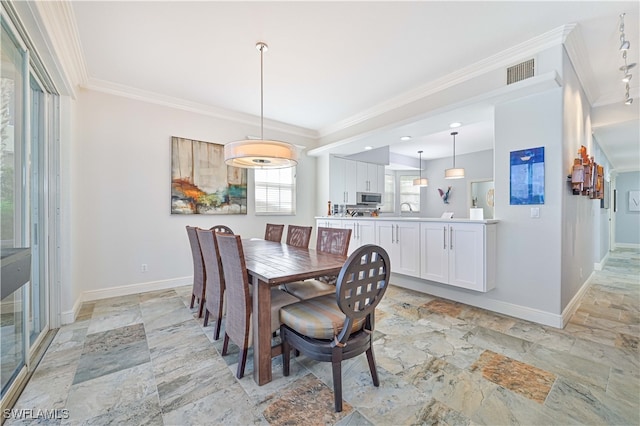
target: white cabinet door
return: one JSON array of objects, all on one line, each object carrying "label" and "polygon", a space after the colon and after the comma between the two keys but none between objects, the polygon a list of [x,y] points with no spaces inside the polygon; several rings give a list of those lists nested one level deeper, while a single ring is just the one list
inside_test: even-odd
[{"label": "white cabinet door", "polygon": [[392,271],[403,274],[418,277],[420,273],[419,265],[420,253],[420,238],[419,223],[403,222],[396,222],[396,247],[394,255],[395,259],[395,267],[394,260],[391,260],[392,267]]},{"label": "white cabinet door", "polygon": [[350,254],[358,248],[367,244],[376,244],[375,226],[375,222],[370,220],[351,220],[353,221],[345,220],[343,226],[344,228],[348,228],[352,230],[351,239],[348,254]]},{"label": "white cabinet door", "polygon": [[449,283],[449,263],[448,240],[448,225],[444,223],[432,222],[420,223],[421,247],[421,278],[442,283]]},{"label": "white cabinet door", "polygon": [[368,169],[368,163],[362,162],[357,162],[356,171],[357,169],[357,188],[356,188],[358,192],[369,192]]},{"label": "white cabinet door", "polygon": [[484,225],[465,223],[457,223],[449,225],[449,284],[459,287],[480,291],[485,291],[485,272],[484,268],[485,262],[485,250]]},{"label": "white cabinet door", "polygon": [[352,160],[345,160],[345,193],[346,195],[344,204],[356,204],[356,192],[358,192],[356,185],[357,183],[357,162]]},{"label": "white cabinet door", "polygon": [[485,231],[489,226],[492,231],[491,235],[495,235],[495,227],[490,225],[467,223],[424,222],[420,226],[421,251],[420,278],[468,289],[485,292],[493,288],[494,284],[494,269],[491,265],[495,262],[494,250],[495,244],[495,238],[491,239],[488,247]]},{"label": "white cabinet door", "polygon": [[389,222],[385,221],[376,223],[377,244],[381,246],[388,252],[390,259],[392,272],[418,277],[419,273],[420,246],[419,239],[420,235],[419,228],[419,223],[399,222]]},{"label": "white cabinet door", "polygon": [[357,162],[355,161],[333,156],[330,159],[330,191],[330,198],[333,204],[355,204],[357,188],[356,189],[357,169]]},{"label": "white cabinet door", "polygon": [[345,204],[345,198],[346,160],[341,158],[332,156],[330,159],[330,177],[329,175],[330,183],[330,199],[333,204]]},{"label": "white cabinet door", "polygon": [[357,192],[365,192],[380,193],[384,192],[384,165],[362,162],[357,162]]},{"label": "white cabinet door", "polygon": [[316,230],[318,227],[333,228],[342,228],[343,226],[342,220],[336,220],[321,218],[323,219],[317,219],[316,222]]}]

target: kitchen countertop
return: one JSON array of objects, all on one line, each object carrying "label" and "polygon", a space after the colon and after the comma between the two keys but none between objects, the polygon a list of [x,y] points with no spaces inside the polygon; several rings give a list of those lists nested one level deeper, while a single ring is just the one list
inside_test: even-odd
[{"label": "kitchen countertop", "polygon": [[354,216],[355,217],[347,216],[318,216],[314,219],[337,220],[361,220],[384,221],[396,221],[419,222],[443,222],[466,223],[473,223],[494,224],[500,221],[495,219],[473,220],[466,218],[454,218],[450,219],[440,218],[429,218],[413,216],[380,216],[376,217]]}]

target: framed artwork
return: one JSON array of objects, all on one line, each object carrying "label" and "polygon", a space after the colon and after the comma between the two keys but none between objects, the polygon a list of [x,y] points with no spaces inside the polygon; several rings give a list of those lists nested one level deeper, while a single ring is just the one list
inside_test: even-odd
[{"label": "framed artwork", "polygon": [[224,145],[176,137],[172,137],[171,144],[171,214],[247,214],[247,170],[226,165],[224,161]]},{"label": "framed artwork", "polygon": [[510,152],[510,205],[544,204],[544,185],[545,181],[544,158],[544,147],[539,147],[523,150]]},{"label": "framed artwork", "polygon": [[629,211],[640,211],[640,191],[638,190],[633,190],[629,191]]},{"label": "framed artwork", "polygon": [[611,186],[610,181],[605,180],[604,182],[603,189],[603,196],[601,200],[601,208],[608,209],[610,208],[611,192]]}]

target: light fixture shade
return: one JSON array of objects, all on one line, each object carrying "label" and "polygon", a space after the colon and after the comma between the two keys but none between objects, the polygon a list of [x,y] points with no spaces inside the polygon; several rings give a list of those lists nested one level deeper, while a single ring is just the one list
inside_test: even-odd
[{"label": "light fixture shade", "polygon": [[464,178],[465,176],[465,172],[464,168],[450,168],[445,170],[445,179],[457,179]]},{"label": "light fixture shade", "polygon": [[225,163],[230,166],[245,168],[283,168],[295,166],[297,164],[298,154],[296,147],[288,143],[271,140],[259,140],[251,139],[232,142],[225,144],[224,149]]},{"label": "light fixture shade", "polygon": [[633,98],[628,98],[625,100],[625,104],[627,105],[631,105],[633,102]]},{"label": "light fixture shade", "polygon": [[626,73],[622,79],[622,83],[623,82],[627,83],[631,81],[632,77],[632,74],[628,73],[627,74]]},{"label": "light fixture shade", "polygon": [[620,50],[629,50],[630,46],[630,42],[627,40],[622,40],[621,43]]},{"label": "light fixture shade", "polygon": [[426,178],[417,178],[413,180],[413,185],[416,186],[420,186],[424,187],[428,186],[428,179]]},{"label": "light fixture shade", "polygon": [[263,42],[257,42],[256,47],[260,54],[260,135],[260,139],[251,139],[232,142],[225,144],[224,149],[225,162],[227,165],[242,168],[270,168],[274,169],[291,167],[297,165],[298,153],[297,149],[294,145],[284,142],[264,139],[264,123],[263,70],[263,53],[268,50],[268,45]]}]

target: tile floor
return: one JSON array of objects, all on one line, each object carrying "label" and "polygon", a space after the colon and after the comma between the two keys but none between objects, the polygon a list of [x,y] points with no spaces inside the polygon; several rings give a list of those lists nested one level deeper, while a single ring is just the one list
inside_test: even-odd
[{"label": "tile floor", "polygon": [[[188,307],[190,288],[186,287],[84,303],[76,323],[61,328],[14,409],[60,410],[54,424],[244,425],[249,424],[276,425],[291,424],[384,425],[421,424],[473,425],[488,424],[566,425],[575,424],[640,425],[640,251],[618,250],[609,258],[604,271],[597,272],[575,315],[563,331],[391,286],[377,311],[375,352],[382,386],[373,388],[364,355],[344,363],[344,412],[334,413],[330,363],[314,363],[303,356],[293,360],[291,377],[283,377],[279,357],[273,360],[274,381],[259,388],[251,378],[252,364],[249,359],[245,378],[235,379],[237,351],[221,358],[222,339],[212,343],[213,326],[204,327]],[[22,420],[8,419],[6,425],[21,424]]]}]

